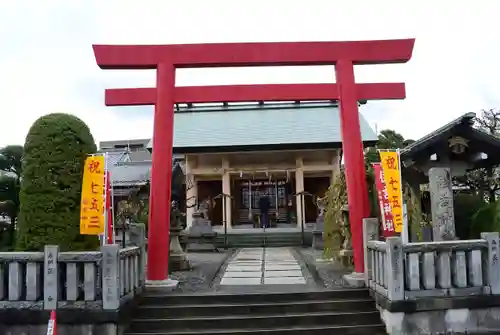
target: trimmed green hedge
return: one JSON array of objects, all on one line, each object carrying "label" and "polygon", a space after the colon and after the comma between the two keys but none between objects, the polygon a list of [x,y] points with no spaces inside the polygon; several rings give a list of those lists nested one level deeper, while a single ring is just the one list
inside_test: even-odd
[{"label": "trimmed green hedge", "polygon": [[49,114],[38,119],[32,126],[27,136],[24,148],[23,165],[23,174],[21,182],[20,201],[20,210],[18,218],[18,232],[16,242],[16,249],[22,251],[38,251],[43,250],[45,244],[58,244],[61,251],[76,250],[94,250],[100,245],[97,236],[86,236],[79,233],[81,186],[85,158],[88,154],[96,152],[96,145],[87,125],[77,117],[66,114]]}]

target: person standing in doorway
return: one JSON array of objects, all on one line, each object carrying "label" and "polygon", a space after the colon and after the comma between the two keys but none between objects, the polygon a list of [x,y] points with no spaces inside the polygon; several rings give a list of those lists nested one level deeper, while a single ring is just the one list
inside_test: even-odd
[{"label": "person standing in doorway", "polygon": [[293,205],[293,195],[289,194],[287,198],[288,198],[287,207],[287,222],[291,224],[295,223],[294,222],[294,218]]},{"label": "person standing in doorway", "polygon": [[269,228],[269,210],[271,205],[269,197],[265,194],[264,194],[260,197],[259,202],[259,207],[261,218],[261,222],[262,228]]}]

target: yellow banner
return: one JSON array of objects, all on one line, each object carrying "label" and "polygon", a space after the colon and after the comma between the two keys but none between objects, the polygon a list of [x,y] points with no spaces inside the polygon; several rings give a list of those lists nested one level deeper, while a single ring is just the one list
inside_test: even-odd
[{"label": "yellow banner", "polygon": [[90,156],[86,158],[82,184],[81,203],[80,226],[80,234],[91,235],[96,235],[103,234],[105,230],[104,210],[105,170],[105,164],[104,155],[99,156]]},{"label": "yellow banner", "polygon": [[380,151],[381,164],[383,171],[388,196],[393,216],[394,228],[395,232],[402,232],[403,224],[403,210],[402,187],[401,175],[400,170],[401,166],[400,165],[399,152],[395,151]]}]

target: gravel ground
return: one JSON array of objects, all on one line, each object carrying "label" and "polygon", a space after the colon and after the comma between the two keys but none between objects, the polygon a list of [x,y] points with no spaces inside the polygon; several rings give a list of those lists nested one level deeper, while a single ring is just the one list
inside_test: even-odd
[{"label": "gravel ground", "polygon": [[310,248],[308,249],[297,248],[296,250],[301,254],[311,273],[316,274],[316,280],[319,280],[323,282],[324,287],[331,289],[349,287],[342,278],[343,275],[352,272],[352,269],[345,268],[341,264],[323,259],[323,251]]},{"label": "gravel ground", "polygon": [[188,253],[187,255],[192,265],[192,269],[189,271],[178,271],[171,273],[169,277],[179,281],[179,285],[176,292],[189,292],[212,291],[212,283],[214,280],[221,267],[232,254],[231,250],[226,251],[222,250],[218,253]]}]

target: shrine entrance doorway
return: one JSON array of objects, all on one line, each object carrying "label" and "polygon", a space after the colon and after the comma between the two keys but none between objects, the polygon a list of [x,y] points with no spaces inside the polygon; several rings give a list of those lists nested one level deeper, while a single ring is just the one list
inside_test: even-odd
[{"label": "shrine entrance doorway", "polygon": [[271,229],[285,224],[290,223],[290,210],[289,205],[293,205],[292,193],[293,187],[291,182],[284,179],[268,180],[270,179],[258,180],[247,180],[241,179],[238,184],[239,194],[241,200],[241,204],[237,210],[239,213],[238,222],[235,222],[235,226],[240,225],[246,226],[250,225],[256,228],[259,227],[258,220],[260,213],[259,202],[261,197],[267,196],[270,202],[270,208],[269,212],[271,224]]}]

